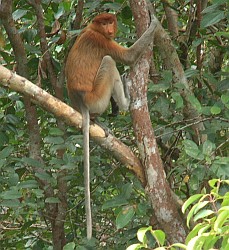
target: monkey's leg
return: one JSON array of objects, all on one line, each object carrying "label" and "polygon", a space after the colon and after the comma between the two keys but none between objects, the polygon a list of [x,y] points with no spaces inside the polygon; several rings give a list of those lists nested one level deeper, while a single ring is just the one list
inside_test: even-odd
[{"label": "monkey's leg", "polygon": [[113,97],[112,96],[110,100],[111,104],[111,107],[112,111],[109,115],[109,116],[114,117],[116,117],[117,116],[119,112],[119,108]]},{"label": "monkey's leg", "polygon": [[121,79],[123,84],[125,97],[129,100],[130,100],[130,95],[129,88],[131,84],[131,81],[127,73],[125,73],[121,75]]},{"label": "monkey's leg", "polygon": [[120,109],[124,110],[128,110],[130,102],[130,98],[128,84],[128,78],[124,75],[122,76],[122,80],[119,73],[116,67],[115,76],[114,87],[113,89],[112,96],[118,105]]},{"label": "monkey's leg", "polygon": [[[99,115],[103,113],[107,108],[110,102],[111,95],[113,94],[114,88],[116,81],[120,81],[120,88],[122,88],[120,91],[115,91],[115,93],[118,92],[122,93],[123,91],[122,96],[124,96],[124,92],[123,88],[119,74],[118,70],[117,70],[115,61],[109,56],[104,56],[100,66],[97,73],[95,80],[93,84],[93,90],[90,92],[85,92],[84,98],[84,102],[88,108],[91,114]],[[119,106],[119,102],[117,102],[118,104]],[[118,88],[118,86],[115,87]]]}]

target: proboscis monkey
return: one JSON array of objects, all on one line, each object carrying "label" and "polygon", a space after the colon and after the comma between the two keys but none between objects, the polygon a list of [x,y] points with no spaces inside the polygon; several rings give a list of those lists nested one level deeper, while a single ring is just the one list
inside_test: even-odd
[{"label": "proboscis monkey", "polygon": [[107,108],[109,104],[111,96],[114,98],[120,109],[127,110],[130,102],[128,88],[122,81],[119,73],[116,67],[116,62],[120,62],[129,65],[134,65],[151,42],[156,25],[153,18],[149,27],[143,35],[129,48],[125,48],[114,41],[117,30],[117,20],[115,14],[103,13],[95,17],[92,21],[81,33],[75,42],[69,53],[66,64],[65,73],[66,71],[68,94],[72,102],[72,106],[82,114],[83,121],[84,149],[84,169],[85,191],[85,202],[87,225],[87,237],[89,240],[92,236],[92,229],[91,206],[90,200],[89,149],[89,130],[90,116],[94,117],[103,113]]}]

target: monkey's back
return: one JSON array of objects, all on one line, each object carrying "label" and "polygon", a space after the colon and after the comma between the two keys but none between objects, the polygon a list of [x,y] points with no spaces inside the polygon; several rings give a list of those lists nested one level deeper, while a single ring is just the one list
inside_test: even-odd
[{"label": "monkey's back", "polygon": [[105,37],[100,33],[96,31],[91,30],[90,28],[86,28],[81,34],[76,41],[69,53],[66,64],[65,71],[66,76],[67,80],[68,89],[75,91],[92,91],[95,78],[101,63],[103,57],[109,54],[109,43],[113,41]]}]

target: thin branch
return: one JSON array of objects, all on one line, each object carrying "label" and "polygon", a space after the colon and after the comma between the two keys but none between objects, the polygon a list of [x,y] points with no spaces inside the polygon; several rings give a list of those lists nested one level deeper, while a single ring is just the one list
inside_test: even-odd
[{"label": "thin branch", "polygon": [[164,126],[157,129],[155,129],[155,132],[159,130],[163,130],[164,128],[169,127],[180,124],[188,122],[192,121],[190,122],[192,123],[187,124],[184,126],[180,128],[174,130],[170,132],[169,132],[156,136],[156,138],[161,138],[161,137],[175,133],[177,133],[187,128],[197,124],[200,123],[210,120],[217,119],[219,119],[225,122],[228,122],[229,124],[229,120],[219,117],[209,117],[201,119],[200,120],[200,116],[198,116],[193,118],[181,121],[172,123]]}]

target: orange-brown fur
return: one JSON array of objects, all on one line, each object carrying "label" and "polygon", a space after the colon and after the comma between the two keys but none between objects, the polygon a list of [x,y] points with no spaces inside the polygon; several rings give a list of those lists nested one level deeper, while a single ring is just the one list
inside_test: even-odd
[{"label": "orange-brown fur", "polygon": [[[81,91],[86,92],[94,101],[102,95],[103,88],[97,90],[94,95],[92,91],[93,89],[93,84],[100,65],[102,60],[105,55],[109,55],[115,60],[119,60],[123,57],[118,54],[122,54],[127,49],[117,44],[113,39],[117,30],[117,21],[115,15],[106,13],[104,13],[94,18],[93,22],[86,27],[82,32],[78,38],[70,51],[66,64],[66,68],[67,86],[70,98],[73,99],[72,95],[76,92]],[[102,25],[103,22],[112,22],[113,28],[113,34],[109,37],[105,32]]]}]

